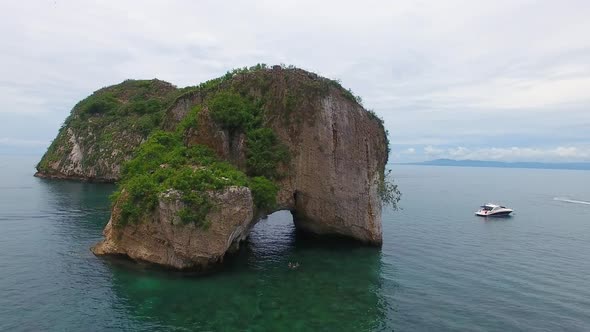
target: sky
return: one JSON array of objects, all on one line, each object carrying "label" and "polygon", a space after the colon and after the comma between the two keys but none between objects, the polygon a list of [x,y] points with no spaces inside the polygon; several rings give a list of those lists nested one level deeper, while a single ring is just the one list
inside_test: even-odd
[{"label": "sky", "polygon": [[0,154],[42,154],[75,104],[99,88],[118,83],[126,79],[163,79],[180,87],[192,85],[220,76],[230,69],[259,63],[292,65],[336,79],[362,97],[364,105],[383,118],[391,143],[393,162],[412,162],[439,158],[551,162],[590,161],[590,1],[534,1],[530,0],[462,1],[306,1],[64,1],[60,0],[16,1],[0,0],[2,38],[0,60]]}]

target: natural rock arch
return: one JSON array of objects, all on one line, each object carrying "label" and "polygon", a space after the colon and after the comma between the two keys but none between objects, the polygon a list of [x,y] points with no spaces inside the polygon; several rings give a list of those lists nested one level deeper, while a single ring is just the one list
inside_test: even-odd
[{"label": "natural rock arch", "polygon": [[[292,158],[279,170],[285,175],[278,180],[277,208],[266,213],[282,210],[292,210],[296,227],[307,232],[324,235],[337,235],[352,238],[371,245],[380,245],[382,241],[381,218],[381,200],[378,192],[388,154],[386,134],[381,121],[356,102],[347,91],[335,84],[325,84],[326,80],[303,70],[274,68],[263,72],[264,86],[250,84],[247,78],[238,78],[233,84],[250,96],[265,95],[265,123],[288,149]],[[106,239],[93,248],[95,254],[119,254],[177,268],[204,268],[223,259],[225,254],[244,240],[262,212],[255,209],[250,189],[243,187],[231,187],[209,194],[220,208],[210,212],[208,219],[212,220],[210,229],[204,230],[194,225],[182,225],[174,218],[182,203],[174,199],[174,191],[161,198],[156,211],[146,223],[119,226],[117,205],[104,232]],[[200,144],[208,146],[222,158],[241,168],[245,168],[245,135],[239,132],[230,132],[213,121],[209,109],[204,105],[198,115],[197,126],[185,133],[185,144],[190,145]],[[194,106],[203,104],[205,97],[199,92],[187,94],[177,100],[167,113],[164,128],[174,130]],[[288,104],[292,95],[298,96],[296,102]]]},{"label": "natural rock arch", "polygon": [[[388,152],[386,135],[381,121],[336,87],[331,87],[324,95],[308,94],[305,101],[290,110],[274,101],[269,101],[267,107],[272,110],[266,124],[272,128],[282,142],[287,145],[292,156],[290,162],[282,171],[287,174],[279,183],[278,208],[295,211],[300,222],[299,226],[317,233],[338,234],[355,238],[368,243],[381,244],[381,202],[378,192],[378,184],[382,179]],[[223,158],[241,166],[245,165],[244,136],[239,134],[232,136],[213,122],[206,106],[199,114],[198,128],[187,136],[188,144],[204,144],[214,149]],[[268,73],[270,80],[268,95],[283,96],[295,89],[308,89],[318,78],[313,74],[300,70],[289,71],[276,68]],[[168,111],[167,126],[171,129],[185,116],[193,105],[202,102],[202,96],[197,94],[180,100]],[[260,91],[252,89],[250,94],[259,95]],[[294,199],[296,193],[299,200]]]}]

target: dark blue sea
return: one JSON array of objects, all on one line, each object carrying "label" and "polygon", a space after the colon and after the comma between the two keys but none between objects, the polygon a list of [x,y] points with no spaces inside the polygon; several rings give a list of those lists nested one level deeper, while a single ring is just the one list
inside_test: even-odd
[{"label": "dark blue sea", "polygon": [[[96,331],[113,330],[136,331],[555,331],[590,331],[590,171],[576,171],[414,166],[392,165],[393,173],[403,193],[400,211],[383,210],[384,246],[380,249],[326,240],[310,239],[294,232],[290,212],[281,211],[258,223],[247,244],[216,273],[202,276],[164,271],[149,266],[94,257],[88,249],[102,237],[101,232],[109,217],[109,196],[115,186],[38,179],[32,176],[37,157],[1,157],[0,162],[0,331]],[[497,202],[515,209],[514,217],[498,219],[476,217],[474,213],[480,203]],[[293,270],[288,268],[288,262],[299,262],[300,268]]]}]

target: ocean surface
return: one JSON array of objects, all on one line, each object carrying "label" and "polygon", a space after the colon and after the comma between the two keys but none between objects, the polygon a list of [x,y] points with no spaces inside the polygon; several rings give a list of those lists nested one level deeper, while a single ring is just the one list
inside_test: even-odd
[{"label": "ocean surface", "polygon": [[[380,249],[306,238],[295,233],[289,212],[281,211],[258,223],[245,247],[217,273],[203,276],[169,272],[123,261],[97,258],[88,249],[102,237],[101,232],[109,217],[109,195],[115,186],[39,179],[32,177],[36,157],[4,157],[0,158],[0,331],[101,331],[106,330],[151,331],[490,331],[590,331],[590,171],[578,171],[414,166],[393,166],[393,172],[403,194],[400,211],[383,210],[384,246]],[[498,202],[516,209],[512,218],[489,219],[473,216],[477,206],[487,202]],[[299,262],[300,267],[294,271],[288,268],[288,262]]]}]

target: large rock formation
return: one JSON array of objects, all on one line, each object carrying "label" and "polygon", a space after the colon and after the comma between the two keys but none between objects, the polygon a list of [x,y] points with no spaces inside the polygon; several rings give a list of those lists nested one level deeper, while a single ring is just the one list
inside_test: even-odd
[{"label": "large rock formation", "polygon": [[[222,260],[227,251],[238,246],[261,214],[286,209],[292,211],[296,228],[316,234],[341,236],[355,239],[371,245],[380,245],[382,241],[380,185],[388,153],[386,134],[381,121],[372,113],[364,109],[350,92],[344,89],[336,82],[299,69],[287,69],[275,66],[271,69],[263,68],[238,72],[205,84],[180,96],[166,111],[162,128],[170,132],[181,132],[186,146],[208,146],[220,158],[229,162],[246,174],[256,173],[249,159],[249,137],[244,130],[229,127],[216,120],[210,104],[211,97],[223,91],[230,91],[256,103],[262,108],[261,126],[272,129],[278,140],[289,152],[290,158],[277,166],[277,176],[273,178],[278,187],[275,207],[262,209],[256,206],[248,188],[231,187],[208,193],[217,206],[208,213],[206,218],[209,228],[179,222],[177,214],[184,201],[168,190],[166,199],[160,194],[157,206],[139,222],[128,223],[123,220],[116,202],[111,218],[104,232],[105,240],[92,249],[96,255],[117,254],[176,268],[203,268]],[[186,120],[197,107],[200,112],[191,115],[196,117],[195,125],[186,127]],[[77,149],[67,146],[68,155],[79,153]],[[72,176],[77,176],[80,171],[72,171]],[[112,178],[116,178],[118,173],[112,172]]]},{"label": "large rock formation", "polygon": [[[381,244],[382,238],[381,221],[381,200],[378,193],[378,185],[383,175],[384,167],[388,157],[387,138],[381,121],[361,106],[349,92],[341,88],[337,83],[299,69],[287,70],[275,67],[271,70],[252,73],[238,77],[232,83],[232,88],[266,100],[265,106],[267,123],[288,147],[292,157],[285,170],[288,175],[279,182],[278,208],[292,210],[297,227],[314,233],[340,235],[353,238],[371,244]],[[189,144],[203,144],[211,147],[225,159],[243,167],[246,163],[244,159],[244,135],[233,135],[216,125],[206,107],[199,114],[198,127],[185,136]],[[193,105],[203,103],[204,94],[194,93],[183,97],[168,111],[165,125],[171,130],[185,116]]]}]

